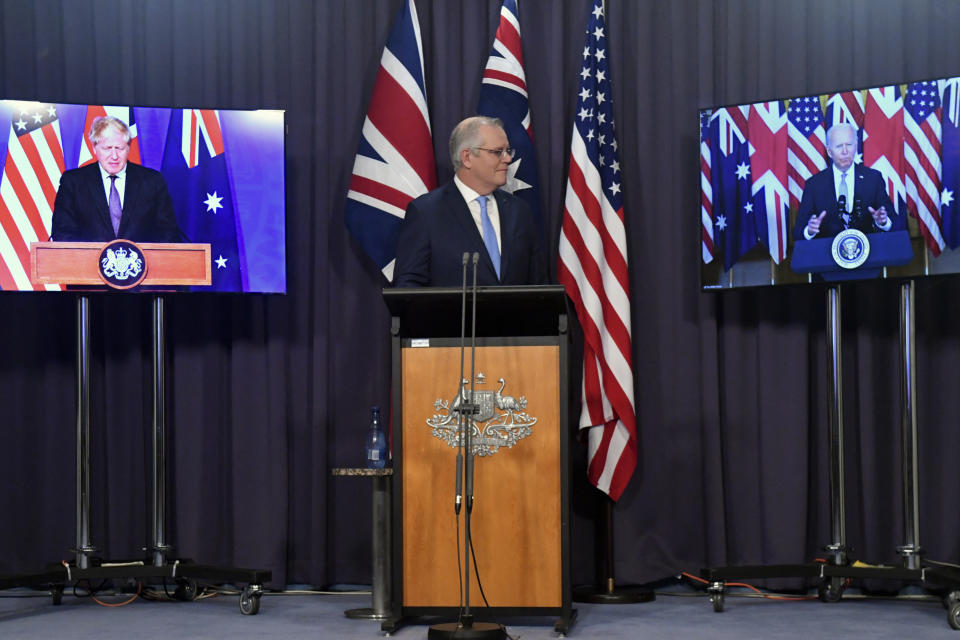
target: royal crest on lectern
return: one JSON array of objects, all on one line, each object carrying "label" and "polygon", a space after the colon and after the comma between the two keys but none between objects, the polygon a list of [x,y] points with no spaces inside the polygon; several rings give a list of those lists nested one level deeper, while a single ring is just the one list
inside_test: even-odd
[{"label": "royal crest on lectern", "polygon": [[101,278],[109,285],[114,288],[125,289],[135,286],[141,282],[146,274],[146,268],[142,251],[136,244],[122,239],[111,241],[102,250],[99,257],[99,270]]},{"label": "royal crest on lectern", "polygon": [[[477,412],[473,417],[471,436],[474,455],[489,456],[497,453],[500,447],[511,448],[522,439],[532,434],[532,427],[538,420],[526,412],[528,402],[525,396],[516,397],[502,394],[506,384],[505,378],[498,378],[499,386],[497,391],[475,390],[472,397],[468,380],[463,379],[460,392],[450,401],[439,398],[432,404],[436,412],[425,421],[434,435],[456,449],[465,435],[459,429],[460,408],[474,397]],[[477,374],[475,386],[485,384],[485,377],[482,372]]]}]

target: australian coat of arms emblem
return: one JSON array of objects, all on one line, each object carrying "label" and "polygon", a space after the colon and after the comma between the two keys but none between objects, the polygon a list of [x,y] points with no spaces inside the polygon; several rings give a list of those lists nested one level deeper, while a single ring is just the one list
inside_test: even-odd
[{"label": "australian coat of arms emblem", "polygon": [[[456,449],[465,435],[459,429],[459,416],[462,405],[476,404],[472,421],[465,419],[471,417],[465,414],[463,423],[471,425],[471,437],[474,455],[483,456],[493,455],[502,447],[511,448],[524,438],[532,434],[537,418],[530,415],[527,411],[528,402],[525,396],[516,397],[502,394],[507,384],[504,378],[498,378],[499,387],[496,391],[468,389],[468,380],[463,379],[457,394],[449,401],[437,397],[433,404],[435,412],[426,422],[433,435]],[[485,384],[485,378],[483,373],[478,373],[475,384]]]}]

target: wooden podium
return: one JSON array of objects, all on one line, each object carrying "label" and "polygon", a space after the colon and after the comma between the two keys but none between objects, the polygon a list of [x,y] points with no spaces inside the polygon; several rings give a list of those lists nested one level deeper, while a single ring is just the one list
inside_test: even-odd
[{"label": "wooden podium", "polygon": [[[36,284],[106,285],[99,273],[98,257],[108,243],[98,242],[35,242],[30,245],[31,259],[31,281]],[[147,271],[141,285],[211,285],[211,249],[209,244],[151,243],[138,243],[144,254]]]},{"label": "wooden podium", "polygon": [[[473,387],[481,410],[474,433],[476,457],[471,529],[478,579],[471,561],[470,604],[478,619],[536,615],[559,616],[554,628],[565,634],[573,619],[569,566],[569,522],[567,380],[568,339],[565,294],[561,286],[481,287],[477,295],[477,335]],[[392,316],[393,388],[394,410],[393,441],[394,463],[392,617],[383,623],[383,631],[393,632],[403,618],[422,616],[458,617],[463,526],[455,514],[456,402],[459,381],[462,292],[457,288],[424,288],[420,289],[384,289],[383,294]],[[464,378],[471,379],[470,340],[466,341]],[[467,334],[471,326],[471,295],[467,296]]]}]

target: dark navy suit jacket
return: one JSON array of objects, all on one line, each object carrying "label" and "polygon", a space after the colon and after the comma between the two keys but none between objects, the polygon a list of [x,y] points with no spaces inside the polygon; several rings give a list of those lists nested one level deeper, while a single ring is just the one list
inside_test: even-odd
[{"label": "dark navy suit jacket", "polygon": [[121,221],[118,234],[114,234],[100,169],[96,162],[67,172],[62,174],[54,206],[51,239],[57,241],[76,241],[107,242],[119,237],[136,242],[182,242],[186,241],[177,224],[173,204],[163,176],[157,171],[132,163],[126,165],[126,180]]},{"label": "dark navy suit jacket", "polygon": [[[531,210],[523,200],[501,190],[494,191],[499,213],[501,237],[501,278],[497,278],[493,265],[467,204],[454,182],[450,181],[437,189],[417,198],[409,203],[399,233],[394,283],[399,287],[424,286],[461,286],[463,274],[462,257],[465,252],[480,252],[476,283],[480,286],[547,284],[547,272],[539,233]],[[468,268],[468,285],[472,283],[472,262]]]},{"label": "dark navy suit jacket", "polygon": [[[844,230],[844,222],[838,209],[833,174],[833,166],[828,168],[812,176],[806,182],[798,212],[793,235],[796,240],[804,240],[803,232],[812,215],[818,215],[825,210],[826,214],[821,222],[820,231],[814,238],[829,238]],[[875,224],[868,207],[877,209],[883,205],[892,224],[890,231],[906,228],[904,216],[897,214],[887,193],[884,180],[880,172],[859,164],[854,164],[854,201],[850,228],[856,228],[865,233],[869,233],[882,231]],[[860,214],[856,215],[858,205]]]}]

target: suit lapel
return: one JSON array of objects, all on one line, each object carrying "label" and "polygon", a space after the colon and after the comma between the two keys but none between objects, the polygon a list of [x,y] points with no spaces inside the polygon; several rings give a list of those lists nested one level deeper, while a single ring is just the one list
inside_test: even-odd
[{"label": "suit lapel", "polygon": [[516,217],[508,199],[498,190],[493,194],[497,202],[500,227],[501,265],[501,281],[506,281],[506,276],[509,272],[510,267],[513,244],[517,236],[516,223]]},{"label": "suit lapel", "polygon": [[142,185],[139,174],[129,162],[126,171],[126,180],[125,191],[123,201],[122,214],[120,226],[120,236],[123,237],[124,233],[130,226],[137,210],[137,202],[141,192]]},{"label": "suit lapel", "polygon": [[89,175],[87,182],[89,187],[89,201],[97,204],[95,213],[96,217],[105,228],[112,234],[113,230],[106,195],[105,187],[99,165],[96,163],[89,165],[88,173]]}]

